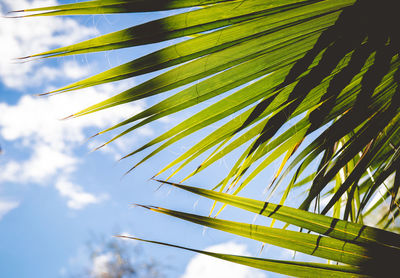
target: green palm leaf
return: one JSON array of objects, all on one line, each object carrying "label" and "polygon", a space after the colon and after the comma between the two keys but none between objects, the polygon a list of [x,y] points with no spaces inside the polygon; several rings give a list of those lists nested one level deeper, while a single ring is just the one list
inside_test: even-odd
[{"label": "green palm leaf", "polygon": [[[152,206],[145,206],[139,205],[150,210],[169,215],[188,221],[241,236],[253,239],[262,242],[289,249],[322,258],[352,265],[361,265],[372,259],[370,254],[368,254],[368,249],[363,246],[358,245],[348,242],[323,236],[275,228],[270,228],[258,225],[222,220],[191,214],[181,212]],[[382,248],[384,250],[391,248]]]},{"label": "green palm leaf", "polygon": [[216,253],[189,248],[171,244],[137,238],[126,236],[117,236],[123,238],[137,240],[145,242],[157,244],[186,250],[210,256],[216,258],[240,264],[264,270],[277,272],[286,275],[301,277],[355,277],[353,276],[362,277],[370,277],[369,275],[363,274],[359,267],[343,266],[327,264],[287,261],[264,259],[252,257],[238,256],[226,254]]},{"label": "green palm leaf", "polygon": [[166,183],[201,196],[246,210],[258,214],[285,222],[320,234],[329,236],[340,240],[352,242],[360,244],[377,244],[394,248],[400,250],[400,235],[387,231],[347,221],[337,219],[327,216],[271,203],[256,200],[208,190],[165,181],[158,182]]}]

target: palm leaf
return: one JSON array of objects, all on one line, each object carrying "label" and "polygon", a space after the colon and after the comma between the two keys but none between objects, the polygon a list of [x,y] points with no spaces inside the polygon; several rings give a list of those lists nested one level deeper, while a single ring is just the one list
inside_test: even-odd
[{"label": "palm leaf", "polygon": [[204,197],[230,205],[258,214],[273,218],[314,232],[320,234],[329,236],[340,240],[363,244],[377,244],[394,248],[400,250],[400,235],[387,231],[382,230],[372,227],[342,220],[319,214],[275,204],[256,200],[208,190],[165,181],[158,182],[169,184]]},{"label": "palm leaf", "polygon": [[140,206],[156,212],[165,214],[188,221],[216,229],[252,239],[277,246],[330,260],[352,265],[363,265],[366,261],[373,260],[365,247],[348,242],[328,237],[276,228],[270,228],[257,225],[217,219],[195,215],[153,206],[144,206]]},{"label": "palm leaf", "polygon": [[367,275],[363,274],[361,270],[357,267],[333,265],[329,264],[299,262],[264,259],[252,257],[238,256],[226,254],[216,253],[189,248],[171,244],[148,240],[126,236],[117,236],[121,238],[131,239],[151,243],[177,248],[190,251],[220,259],[244,265],[264,270],[277,272],[286,275],[301,277],[355,277],[353,276],[362,277],[370,277]]}]

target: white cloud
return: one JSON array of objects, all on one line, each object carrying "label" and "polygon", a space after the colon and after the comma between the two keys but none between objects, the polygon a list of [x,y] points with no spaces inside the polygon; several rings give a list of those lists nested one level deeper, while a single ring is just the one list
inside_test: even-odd
[{"label": "white cloud", "polygon": [[[10,81],[6,78],[4,81],[5,84],[16,89],[21,89],[26,87],[30,87],[39,86],[42,84],[57,80],[70,79],[80,79],[86,76],[90,73],[90,65],[80,65],[77,61],[71,60],[69,61],[65,61],[58,67],[40,66],[34,69],[33,73],[28,73],[24,76],[9,76]],[[12,74],[20,75],[22,73],[17,70],[16,68]]]},{"label": "white cloud", "polygon": [[23,145],[27,146],[35,142],[42,142],[55,148],[60,149],[66,148],[72,143],[80,143],[88,137],[84,130],[91,127],[105,128],[125,118],[141,111],[144,107],[144,103],[140,102],[136,104],[132,104],[120,106],[115,109],[110,109],[81,117],[77,119],[59,120],[90,105],[105,99],[112,94],[120,90],[117,86],[110,84],[101,87],[84,89],[77,92],[67,93],[50,97],[37,97],[28,95],[21,97],[16,105],[11,105],[4,103],[0,103],[0,109],[2,113],[0,120],[0,134],[5,139],[10,141],[19,139],[23,139]]},{"label": "white cloud", "polygon": [[108,195],[104,194],[98,196],[85,192],[81,186],[76,185],[64,178],[60,178],[57,182],[55,186],[59,192],[61,196],[66,197],[68,200],[67,204],[69,208],[78,210],[83,208],[88,205],[98,203],[108,198]]},{"label": "white cloud", "polygon": [[[0,110],[3,114],[0,118],[0,136],[19,148],[21,152],[29,154],[24,160],[14,158],[5,151],[6,162],[0,165],[4,171],[0,177],[0,183],[10,182],[17,183],[55,184],[60,194],[68,199],[68,207],[77,209],[105,200],[104,195],[96,196],[86,192],[79,186],[65,181],[83,161],[78,158],[77,150],[89,136],[88,129],[93,128],[97,131],[105,128],[144,109],[144,102],[120,106],[115,109],[110,109],[76,119],[58,120],[70,114],[108,97],[113,93],[117,92],[122,89],[110,83],[101,87],[89,88],[73,93],[62,94],[50,97],[37,97],[26,95],[21,97],[16,104],[0,103]],[[114,155],[118,152],[124,151],[126,144],[133,144],[128,139],[121,144],[112,146]],[[138,134],[145,136],[151,132],[147,131]]]},{"label": "white cloud", "polygon": [[[144,109],[144,103],[129,104],[76,119],[58,120],[100,101],[124,89],[123,85],[106,84],[100,87],[86,89],[50,97],[36,97],[24,94],[15,104],[0,103],[0,138],[6,140],[17,150],[18,156],[5,151],[0,162],[1,169],[0,184],[9,182],[14,183],[54,184],[59,193],[67,199],[67,204],[70,208],[79,209],[91,204],[98,203],[105,199],[103,193],[98,196],[84,191],[82,187],[69,181],[77,167],[85,162],[82,158],[78,158],[78,150],[89,136],[88,129],[98,131],[114,124]],[[89,74],[93,65],[78,62],[69,58],[54,59],[49,63],[45,63],[46,59],[28,63],[12,63],[12,59],[74,43],[98,34],[96,28],[81,24],[73,17],[45,17],[14,19],[0,17],[0,52],[0,80],[4,85],[14,89],[22,90],[52,86],[57,82],[70,79],[79,79]],[[1,0],[0,5],[0,16],[5,14],[9,11],[57,4],[56,0]],[[126,137],[108,148],[108,152],[115,156],[120,156],[137,140]],[[152,130],[146,127],[137,131],[137,135],[142,137],[152,135]]]},{"label": "white cloud", "polygon": [[21,162],[11,161],[4,165],[4,171],[2,176],[0,176],[0,183],[6,181],[10,182],[25,183],[29,182],[41,184],[60,172],[71,172],[75,167],[78,161],[76,157],[55,148],[51,148],[49,145],[41,144],[37,144],[31,157],[26,160]]},{"label": "white cloud", "polygon": [[[210,278],[265,278],[268,276],[261,271],[248,267],[214,258],[204,255],[196,255],[188,264],[185,272],[181,278],[201,278],[205,277]],[[239,255],[249,255],[244,244],[239,244],[231,242],[221,244],[212,246],[206,249],[206,251]]]},{"label": "white cloud", "polygon": [[19,206],[19,202],[13,201],[8,201],[0,200],[0,220],[8,213],[12,210],[18,207]]},{"label": "white cloud", "polygon": [[78,63],[75,61],[66,61],[63,65],[62,70],[62,74],[71,79],[78,79],[88,75],[90,72],[90,66],[88,65],[82,65]]},{"label": "white cloud", "polygon": [[[49,50],[58,47],[68,45],[98,34],[96,28],[83,25],[74,19],[62,17],[43,17],[15,19],[0,17],[0,42],[1,40],[0,49],[0,80],[7,86],[16,89],[22,89],[39,85],[57,78],[79,78],[88,74],[87,68],[79,67],[76,62],[67,61],[61,62],[60,66],[44,66],[42,61],[23,63],[17,63],[13,59]],[[0,16],[5,15],[9,11],[33,7],[37,7],[57,4],[57,2],[52,0],[36,0],[32,1],[22,0],[2,0],[0,3]]]}]

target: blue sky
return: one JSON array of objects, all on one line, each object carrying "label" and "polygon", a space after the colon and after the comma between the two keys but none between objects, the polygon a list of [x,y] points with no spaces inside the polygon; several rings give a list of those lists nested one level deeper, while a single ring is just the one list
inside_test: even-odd
[{"label": "blue sky", "polygon": [[[92,277],[96,275],[94,267],[87,259],[86,243],[94,234],[109,237],[116,234],[129,234],[144,238],[163,241],[201,249],[230,253],[257,255],[261,247],[260,243],[246,240],[136,208],[130,207],[132,203],[148,204],[207,215],[211,205],[209,201],[164,186],[158,190],[158,184],[148,180],[164,165],[190,146],[198,135],[186,139],[173,146],[128,175],[123,175],[143,154],[117,163],[118,158],[140,146],[150,139],[173,126],[194,111],[185,111],[142,128],[96,152],[90,152],[113,134],[88,140],[89,136],[147,107],[165,96],[129,104],[81,118],[59,121],[70,114],[141,82],[151,76],[143,76],[119,82],[50,97],[38,97],[34,95],[59,87],[117,65],[163,46],[159,44],[132,49],[25,63],[17,63],[12,59],[80,41],[84,39],[134,25],[165,15],[165,12],[151,15],[147,14],[74,17],[48,17],[29,19],[0,19],[0,39],[1,43],[0,70],[0,142],[3,152],[0,158],[0,277],[68,277],[83,267],[93,270]],[[145,254],[167,266],[166,277],[196,278],[200,277],[263,278],[275,275],[218,261],[191,253],[164,247],[142,244]],[[229,157],[203,174],[188,181],[192,185],[209,188],[225,174],[229,164]],[[0,0],[0,11],[3,15],[9,10],[57,4],[54,0]],[[247,196],[259,198],[277,166],[273,165],[272,170],[257,178],[250,189],[245,192]],[[220,217],[236,220],[254,221],[252,216],[234,209],[226,209]],[[291,259],[291,253],[267,246],[263,252],[263,257]]]}]

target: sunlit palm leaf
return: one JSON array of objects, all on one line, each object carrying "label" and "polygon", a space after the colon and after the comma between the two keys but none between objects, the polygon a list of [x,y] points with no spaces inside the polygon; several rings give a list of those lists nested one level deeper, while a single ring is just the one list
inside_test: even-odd
[{"label": "sunlit palm leaf", "polygon": [[337,219],[327,216],[271,203],[261,201],[208,190],[165,181],[158,181],[169,184],[204,197],[243,209],[254,213],[259,214],[285,222],[314,232],[320,234],[329,236],[340,240],[363,244],[379,244],[383,246],[393,247],[400,250],[400,235],[390,232],[352,222]]},{"label": "sunlit palm leaf", "polygon": [[170,215],[188,221],[241,236],[253,239],[262,242],[289,249],[322,258],[352,265],[361,265],[372,259],[367,248],[348,242],[327,237],[311,234],[275,228],[270,228],[262,226],[217,219],[165,209],[164,208],[149,206],[141,206],[154,211]]},{"label": "sunlit palm leaf", "polygon": [[363,274],[359,267],[344,266],[316,263],[310,263],[290,261],[271,260],[252,257],[238,256],[226,254],[216,253],[189,248],[171,244],[125,236],[118,236],[122,238],[131,239],[168,246],[191,251],[202,254],[232,262],[264,270],[277,272],[286,275],[301,277],[355,277],[353,276],[362,277],[370,277],[368,275]]}]

